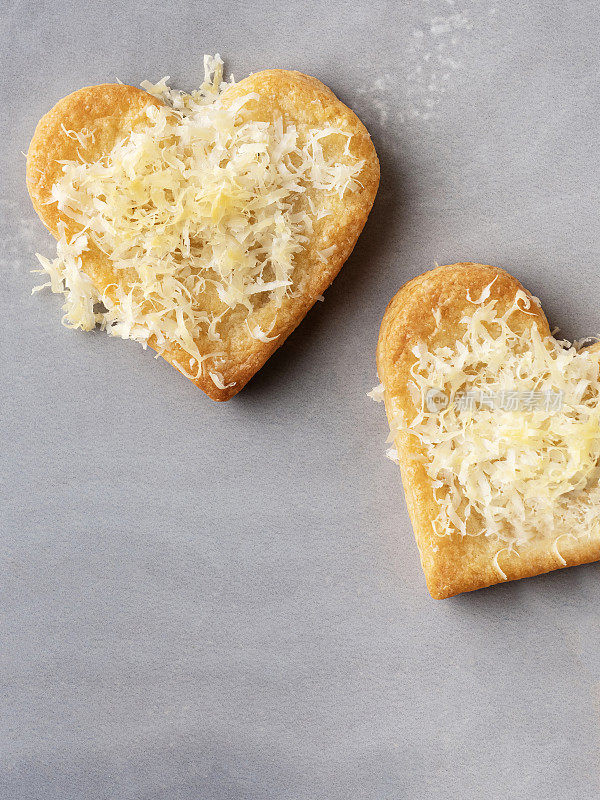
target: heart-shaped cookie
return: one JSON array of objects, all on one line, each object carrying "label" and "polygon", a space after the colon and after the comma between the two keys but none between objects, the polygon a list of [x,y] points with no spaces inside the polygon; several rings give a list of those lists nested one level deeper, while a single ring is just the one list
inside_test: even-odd
[{"label": "heart-shaped cookie", "polygon": [[540,305],[512,276],[500,269],[471,262],[434,268],[406,284],[390,302],[382,322],[377,351],[377,363],[394,446],[393,456],[400,464],[407,503],[428,587],[433,598],[443,598],[498,583],[600,559],[600,344],[580,348],[554,339]]},{"label": "heart-shaped cookie", "polygon": [[290,334],[335,277],[355,245],[373,203],[379,180],[379,164],[370,136],[358,118],[320,81],[296,72],[275,69],[256,73],[237,84],[222,84],[219,61],[200,91],[189,95],[168,90],[163,82],[144,91],[127,85],[105,85],[83,88],[60,101],[39,123],[28,152],[27,184],[36,212],[58,241],[58,259],[41,261],[56,292],[66,287],[65,324],[88,329],[99,323],[111,334],[147,343],[215,400],[226,400],[238,392]]}]

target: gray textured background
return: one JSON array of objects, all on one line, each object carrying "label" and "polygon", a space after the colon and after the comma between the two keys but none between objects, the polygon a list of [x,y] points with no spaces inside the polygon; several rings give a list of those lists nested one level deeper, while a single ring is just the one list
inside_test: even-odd
[{"label": "gray textured background", "polygon": [[[2,272],[1,376],[2,480],[0,615],[0,797],[4,800],[376,800],[598,798],[600,686],[598,567],[593,564],[436,603],[426,593],[395,464],[384,460],[384,412],[364,396],[375,382],[374,349],[383,308],[402,282],[438,262],[477,260],[508,267],[541,297],[552,322],[574,337],[600,331],[598,95],[600,17],[596,2],[455,1],[290,3],[283,0],[220,4],[173,2],[3,2],[0,19]],[[383,184],[358,248],[325,298],[240,397],[217,406],[165,363],[135,344],[61,328],[59,297],[30,294],[35,250],[50,254],[53,244],[29,205],[22,158],[37,120],[57,99],[83,85],[120,79],[134,84],[170,74],[176,87],[193,88],[202,77],[202,53],[220,51],[237,77],[267,66],[295,68],[320,77],[360,114],[372,134],[381,158]]]}]

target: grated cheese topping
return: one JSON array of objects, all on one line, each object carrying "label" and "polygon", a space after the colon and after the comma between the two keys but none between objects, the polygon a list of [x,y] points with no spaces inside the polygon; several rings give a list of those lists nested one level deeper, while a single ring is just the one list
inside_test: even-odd
[{"label": "grated cheese topping", "polygon": [[[190,94],[168,88],[168,77],[154,84],[145,81],[141,86],[164,104],[146,107],[144,121],[117,142],[112,151],[96,162],[64,161],[61,176],[52,188],[51,199],[63,214],[83,228],[69,239],[64,225],[60,227],[56,259],[37,258],[50,279],[46,286],[65,295],[64,325],[87,330],[99,325],[112,335],[147,344],[150,337],[160,353],[175,342],[190,356],[190,378],[200,373],[204,360],[223,358],[220,325],[232,318],[258,341],[273,340],[251,316],[269,301],[276,309],[296,290],[295,262],[313,233],[313,221],[329,215],[334,207],[326,198],[340,198],[356,189],[364,162],[352,157],[349,149],[351,134],[340,128],[328,126],[303,131],[280,117],[269,123],[251,120],[242,112],[258,94],[246,94],[227,106],[222,102],[223,91],[234,81],[223,81],[223,62],[218,56],[205,58],[205,79],[200,89]],[[118,279],[100,296],[83,270],[82,256],[93,246],[108,258]],[[341,141],[345,144],[345,163],[334,160],[329,143]],[[84,146],[94,134],[85,130],[64,132]],[[203,332],[214,345],[209,352],[200,352],[196,340]],[[309,190],[317,190],[326,200],[315,209]],[[216,370],[209,373],[214,383],[223,389],[223,377]],[[324,262],[334,253],[334,245],[318,253]]]},{"label": "grated cheese topping", "polygon": [[[524,292],[517,292],[512,306],[501,315],[487,288],[478,299],[467,298],[477,307],[460,321],[465,331],[453,346],[430,347],[422,341],[411,350],[416,358],[408,387],[416,412],[410,417],[394,404],[390,437],[393,441],[398,434],[415,436],[423,447],[425,470],[432,483],[439,512],[432,526],[438,535],[485,536],[505,546],[496,554],[495,567],[503,575],[496,558],[504,550],[515,551],[518,546],[540,536],[548,537],[559,560],[564,561],[557,546],[563,537],[600,535],[600,371],[598,355],[551,337],[542,337],[534,322],[520,333],[510,321],[514,312],[528,312],[532,302]],[[428,400],[432,392],[441,393],[443,401],[433,408]]]}]

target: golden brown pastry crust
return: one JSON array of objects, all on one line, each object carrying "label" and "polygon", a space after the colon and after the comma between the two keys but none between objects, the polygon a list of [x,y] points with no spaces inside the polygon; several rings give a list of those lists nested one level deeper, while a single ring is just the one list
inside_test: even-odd
[{"label": "golden brown pastry crust", "polygon": [[[246,327],[234,318],[219,327],[226,354],[224,363],[204,370],[194,383],[214,400],[227,400],[240,391],[296,327],[319,297],[331,283],[352,251],[372,207],[379,183],[379,162],[368,132],[355,114],[336,98],[332,91],[315,78],[288,70],[266,70],[252,75],[226,90],[223,102],[230,103],[240,96],[256,91],[261,99],[251,101],[244,112],[253,118],[270,122],[276,114],[296,124],[298,129],[335,125],[352,134],[350,145],[351,157],[366,160],[358,179],[360,187],[340,200],[327,200],[334,207],[333,213],[314,223],[314,233],[304,251],[296,257],[294,277],[299,296],[285,298],[279,310],[267,302],[253,317],[253,321],[278,338],[266,343],[252,338]],[[51,187],[60,174],[60,160],[78,160],[79,154],[87,160],[95,160],[111,150],[118,139],[143,119],[142,113],[148,104],[160,105],[160,101],[140,89],[120,84],[103,84],[82,89],[66,97],[44,116],[37,127],[29,149],[27,163],[27,184],[34,207],[45,225],[56,236],[60,217],[55,203],[49,203]],[[93,246],[83,257],[84,270],[101,293],[116,280],[109,260]],[[189,355],[174,344],[161,355],[178,369],[189,370]],[[93,130],[96,139],[85,147],[65,134],[63,127],[68,131]],[[221,373],[225,384],[235,382],[234,386],[219,390],[208,374],[213,369]],[[214,351],[214,343],[203,336],[196,341],[201,353]],[[324,264],[317,253],[332,246],[337,248]],[[68,234],[78,229],[71,219],[63,218]],[[340,143],[335,154],[341,162],[348,159]],[[318,206],[319,198],[316,192],[312,198]]]},{"label": "golden brown pastry crust", "polygon": [[[433,598],[440,599],[495,584],[504,580],[492,562],[498,553],[498,564],[509,580],[537,575],[567,566],[591,562],[600,559],[600,539],[561,538],[559,549],[564,564],[552,548],[553,542],[542,538],[519,548],[518,555],[484,537],[436,536],[431,523],[440,510],[434,499],[431,483],[419,458],[426,454],[414,436],[398,435],[396,441],[407,505],[414,531],[428,588]],[[421,275],[404,285],[388,305],[381,326],[377,349],[377,362],[379,377],[384,386],[386,411],[391,421],[393,401],[409,414],[414,407],[407,391],[409,372],[416,359],[410,350],[418,340],[426,341],[428,346],[453,345],[461,332],[458,321],[474,307],[466,298],[468,290],[474,298],[495,279],[489,300],[497,300],[499,314],[512,305],[516,291],[523,288],[517,280],[502,269],[474,263],[459,263],[436,268]],[[517,328],[531,325],[532,314],[542,337],[551,335],[548,323],[540,306],[534,302],[528,315],[522,314],[519,321],[516,312],[511,318],[511,325]],[[437,328],[432,312],[437,307],[441,313],[441,325]]]}]

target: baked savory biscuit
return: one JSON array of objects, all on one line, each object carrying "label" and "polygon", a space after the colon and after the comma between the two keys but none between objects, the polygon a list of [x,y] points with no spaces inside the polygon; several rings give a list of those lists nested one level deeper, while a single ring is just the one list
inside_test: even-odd
[{"label": "baked savory biscuit", "polygon": [[379,182],[379,161],[368,133],[358,118],[322,82],[297,72],[276,69],[259,72],[236,84],[222,81],[222,61],[209,59],[206,81],[198,92],[186,94],[169,90],[164,81],[144,90],[117,84],[86,87],[62,99],[38,124],[27,155],[27,186],[37,214],[59,243],[56,260],[39,257],[53,290],[65,292],[65,324],[87,330],[99,324],[112,334],[148,344],[215,400],[226,400],[238,393],[298,324],[334,278],[352,251],[372,206]]},{"label": "baked savory biscuit", "polygon": [[392,455],[400,464],[407,503],[428,587],[433,598],[443,598],[498,583],[600,559],[600,415],[599,344],[581,348],[553,338],[540,304],[507,272],[490,266],[466,263],[438,267],[408,282],[390,302],[382,322],[377,351],[377,367],[395,449]]}]

